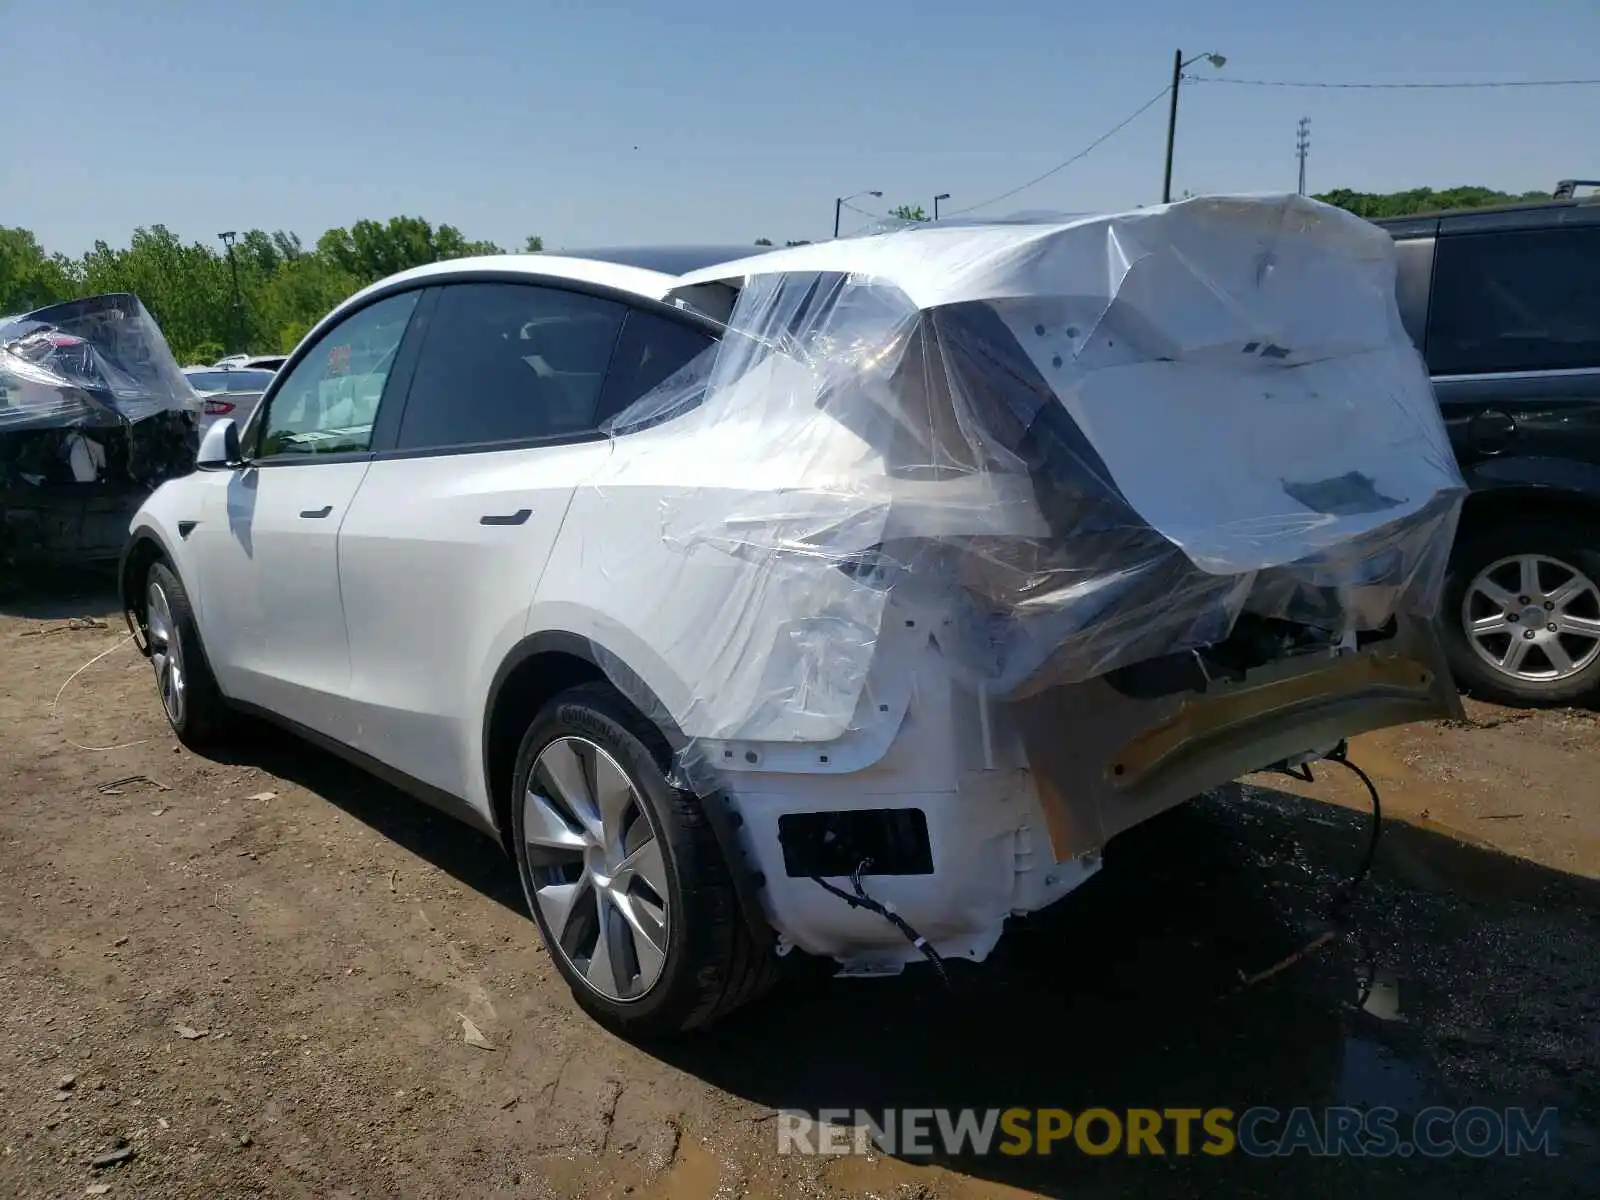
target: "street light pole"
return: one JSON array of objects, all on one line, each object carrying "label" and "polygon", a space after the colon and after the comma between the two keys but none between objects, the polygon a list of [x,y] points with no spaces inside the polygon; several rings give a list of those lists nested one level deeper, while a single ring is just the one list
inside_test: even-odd
[{"label": "street light pole", "polygon": [[869,190],[855,193],[849,196],[840,197],[836,198],[833,238],[837,239],[839,235],[841,213],[844,203],[863,195],[869,195],[880,199],[883,194],[881,190]]},{"label": "street light pole", "polygon": [[1174,52],[1172,76],[1169,95],[1169,119],[1168,123],[1162,196],[1162,203],[1169,203],[1171,198],[1171,180],[1173,164],[1175,134],[1181,73],[1183,64],[1181,48]]},{"label": "street light pole", "polygon": [[1227,62],[1223,55],[1213,52],[1197,55],[1186,62],[1183,58],[1183,53],[1180,48],[1174,52],[1172,77],[1170,87],[1169,110],[1162,198],[1162,203],[1171,203],[1171,182],[1174,153],[1175,132],[1178,109],[1178,100],[1183,68],[1203,58],[1209,61],[1213,68],[1219,69]]},{"label": "street light pole", "polygon": [[242,339],[242,308],[236,259],[234,248],[237,231],[227,231],[217,235],[226,247],[230,265],[232,280],[232,309],[233,345],[231,352],[239,352]]},{"label": "street light pole", "polygon": [[939,207],[940,201],[950,199],[950,193],[943,193],[934,196],[933,201],[933,219],[936,223],[939,219]]}]

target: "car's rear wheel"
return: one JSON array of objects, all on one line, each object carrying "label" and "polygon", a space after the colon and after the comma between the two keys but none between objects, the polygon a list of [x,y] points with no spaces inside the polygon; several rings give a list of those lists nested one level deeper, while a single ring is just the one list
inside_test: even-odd
[{"label": "car's rear wheel", "polygon": [[1446,642],[1457,681],[1476,697],[1514,705],[1569,704],[1600,697],[1600,532],[1582,521],[1541,516],[1466,530],[1454,551],[1444,599]]},{"label": "car's rear wheel", "polygon": [[659,731],[608,685],[591,683],[567,691],[550,702],[531,723],[521,743],[513,779],[513,833],[515,854],[526,897],[552,958],[581,1006],[598,1020],[633,1037],[681,1032],[720,1018],[764,991],[775,975],[775,955],[757,944],[745,922],[726,862],[697,795],[673,787],[666,778],[669,750]]},{"label": "car's rear wheel", "polygon": [[145,580],[145,629],[159,697],[167,719],[181,742],[196,750],[213,744],[227,731],[233,715],[217,685],[204,652],[190,601],[179,577],[167,563],[159,561],[151,565]]}]

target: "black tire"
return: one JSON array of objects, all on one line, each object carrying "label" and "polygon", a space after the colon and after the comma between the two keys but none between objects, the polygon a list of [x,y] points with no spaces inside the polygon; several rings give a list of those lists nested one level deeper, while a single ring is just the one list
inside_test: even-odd
[{"label": "black tire", "polygon": [[[698,795],[673,787],[665,778],[671,752],[661,732],[607,683],[587,683],[560,694],[538,712],[521,741],[513,777],[512,818],[514,853],[526,900],[552,958],[580,1006],[600,1023],[630,1038],[644,1038],[679,1033],[711,1024],[760,996],[777,978],[777,955],[757,940],[746,921],[729,869]],[[535,895],[535,869],[526,835],[525,796],[539,755],[561,738],[579,738],[603,750],[625,774],[637,798],[637,809],[663,850],[666,887],[666,952],[658,978],[638,995],[624,999],[604,995],[593,987],[558,942]]]},{"label": "black tire", "polygon": [[[1508,705],[1529,707],[1579,704],[1600,699],[1600,654],[1593,655],[1584,667],[1564,677],[1540,679],[1531,676],[1538,670],[1550,671],[1552,662],[1541,651],[1529,655],[1530,670],[1516,676],[1494,667],[1475,650],[1466,625],[1471,614],[1492,615],[1482,598],[1475,599],[1473,610],[1466,607],[1469,589],[1483,571],[1504,560],[1530,555],[1555,560],[1600,584],[1600,526],[1577,518],[1531,514],[1524,518],[1465,528],[1452,553],[1440,614],[1443,641],[1457,684],[1477,698]],[[1522,637],[1529,627],[1520,614],[1517,622],[1507,622],[1507,629]],[[1575,614],[1600,619],[1600,608],[1591,613],[1585,608]],[[1564,643],[1577,651],[1585,648],[1582,639]],[[1531,608],[1538,608],[1538,597],[1530,597]],[[1499,648],[1501,641],[1490,639],[1490,648]]]},{"label": "black tire", "polygon": [[[217,684],[205,653],[191,604],[180,578],[167,562],[157,560],[146,574],[142,595],[152,662],[156,668],[158,696],[175,734],[184,745],[199,751],[221,742],[234,725],[234,715]],[[175,715],[164,688],[163,665],[156,628],[152,623],[152,608],[158,594],[163,597],[172,622],[170,636],[176,639],[183,684],[183,702]]]}]

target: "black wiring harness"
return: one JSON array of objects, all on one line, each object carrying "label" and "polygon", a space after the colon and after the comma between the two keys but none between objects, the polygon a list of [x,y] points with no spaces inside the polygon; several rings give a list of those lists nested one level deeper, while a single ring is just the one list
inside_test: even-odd
[{"label": "black wiring harness", "polygon": [[[1375,784],[1365,771],[1349,759],[1348,741],[1341,741],[1337,747],[1324,756],[1325,761],[1333,762],[1351,772],[1363,783],[1371,800],[1372,816],[1366,848],[1355,872],[1336,892],[1329,909],[1330,920],[1335,918],[1352,899],[1374,866],[1382,830],[1382,810],[1379,792]],[[1303,782],[1315,783],[1310,763],[1300,765],[1298,769],[1286,766],[1277,767],[1278,772]]]},{"label": "black wiring harness", "polygon": [[[1382,808],[1378,788],[1368,774],[1348,758],[1348,741],[1342,741],[1324,757],[1354,774],[1366,788],[1372,804],[1372,817],[1368,839],[1363,855],[1355,871],[1336,892],[1329,906],[1329,919],[1337,925],[1343,925],[1343,911],[1370,874],[1375,862],[1382,830]],[[810,876],[813,882],[851,907],[876,913],[897,929],[934,967],[943,983],[948,987],[951,982],[944,960],[927,940],[897,912],[891,903],[877,900],[867,893],[861,878],[872,866],[872,859],[864,859],[850,875],[852,891],[847,891],[817,875]],[[1278,772],[1304,782],[1315,783],[1315,777],[1308,762],[1296,768],[1285,765],[1277,768]],[[1299,959],[1306,951],[1301,951],[1252,979],[1266,978]],[[1370,969],[1359,1004],[1363,1004],[1374,980],[1374,972]],[[1313,946],[1321,945],[1335,935],[1331,931],[1314,942]],[[1371,967],[1371,951],[1367,948],[1366,953]]]},{"label": "black wiring harness", "polygon": [[[1376,952],[1361,932],[1350,925],[1344,911],[1370,874],[1374,865],[1382,831],[1382,808],[1378,787],[1365,771],[1349,759],[1348,741],[1341,740],[1337,747],[1323,757],[1354,774],[1366,788],[1371,801],[1372,817],[1365,851],[1355,871],[1337,890],[1329,904],[1328,920],[1335,928],[1324,933],[1309,946],[1270,968],[1246,980],[1247,985],[1276,973],[1342,933],[1358,950],[1367,969],[1355,1007],[1364,1008],[1376,982]],[[1315,783],[1310,763],[1298,767],[1280,766],[1277,771],[1303,782]]]},{"label": "black wiring harness", "polygon": [[872,860],[866,859],[861,862],[850,875],[854,895],[829,882],[820,876],[810,876],[815,883],[853,908],[860,908],[880,915],[900,932],[932,964],[945,985],[949,986],[951,981],[944,961],[931,944],[898,914],[891,903],[878,901],[866,892],[861,877],[872,866]]}]

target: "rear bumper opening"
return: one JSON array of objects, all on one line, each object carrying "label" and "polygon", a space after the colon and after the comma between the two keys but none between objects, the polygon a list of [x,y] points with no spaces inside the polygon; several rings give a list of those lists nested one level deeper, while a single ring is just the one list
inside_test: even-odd
[{"label": "rear bumper opening", "polygon": [[1419,618],[1401,617],[1388,635],[1334,652],[1297,655],[1244,668],[1227,677],[1205,677],[1205,661],[1197,655],[1202,682],[1150,694],[1113,675],[1039,694],[1011,706],[1059,860],[1099,847],[1116,834],[1172,806],[1251,772],[1325,753],[1350,737],[1388,726],[1463,715],[1433,624]]}]

